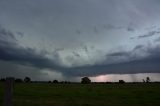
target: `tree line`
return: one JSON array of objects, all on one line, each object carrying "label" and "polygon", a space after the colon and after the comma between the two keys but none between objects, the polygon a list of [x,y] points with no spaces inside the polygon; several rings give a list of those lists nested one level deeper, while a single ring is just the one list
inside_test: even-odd
[{"label": "tree line", "polygon": [[[22,82],[26,83],[35,82],[35,81],[32,81],[30,77],[25,77],[24,79],[18,78],[14,78],[14,81],[18,83],[24,83]],[[83,84],[87,84],[94,83],[90,81],[92,80],[88,77],[85,77],[81,78],[81,83]],[[59,84],[63,83],[61,84],[67,84],[72,83],[74,82],[66,81],[62,81],[55,80],[51,81],[48,81],[48,83],[52,83],[56,84],[60,83]],[[143,83],[147,83],[151,82],[151,81],[150,77],[146,77],[146,79],[142,79]],[[127,83],[123,80],[119,80],[118,83],[122,84],[125,83]],[[0,81],[3,82],[7,79],[4,78],[1,78]],[[113,83],[111,82],[105,82],[109,84],[109,83]],[[41,81],[36,81],[38,82],[39,82]]]},{"label": "tree line", "polygon": [[[24,82],[27,83],[31,82],[31,78],[29,77],[25,77],[24,79],[18,78],[13,78],[15,82],[19,82],[20,83]],[[6,80],[6,78],[1,78],[0,80],[1,82],[5,82]]]}]

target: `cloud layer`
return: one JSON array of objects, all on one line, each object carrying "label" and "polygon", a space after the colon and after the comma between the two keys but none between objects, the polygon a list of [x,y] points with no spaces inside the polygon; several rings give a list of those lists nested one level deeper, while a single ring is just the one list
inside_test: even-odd
[{"label": "cloud layer", "polygon": [[[122,74],[145,73],[160,73],[160,42],[160,28],[159,23],[160,13],[159,15],[160,7],[160,2],[156,0],[123,0],[119,1],[115,0],[103,0],[99,1],[95,0],[84,0],[80,1],[70,0],[67,1],[63,0],[50,0],[46,1],[40,0],[38,3],[32,0],[18,0],[14,1],[0,0],[0,7],[0,62],[1,60],[0,68],[8,70],[5,72],[0,70],[0,75],[9,75],[12,69],[15,74],[26,72],[25,70],[29,70],[30,75],[35,74],[42,76],[48,75],[52,72],[64,77],[95,76],[103,74]],[[8,66],[12,65],[10,72]],[[22,71],[20,72],[19,68],[20,66]]]},{"label": "cloud layer", "polygon": [[[144,45],[139,45],[135,47],[132,51],[122,51],[110,53],[105,55],[105,59],[102,60],[92,64],[82,64],[78,66],[73,64],[70,66],[65,65],[57,61],[61,61],[63,60],[57,60],[61,58],[58,58],[59,55],[57,51],[57,50],[53,52],[53,54],[57,53],[57,54],[50,58],[47,57],[47,52],[43,53],[44,52],[37,52],[32,48],[25,48],[20,46],[13,33],[1,27],[0,32],[0,38],[1,36],[0,43],[0,59],[3,61],[7,61],[26,66],[29,66],[34,67],[38,69],[48,69],[59,72],[66,76],[94,76],[104,74],[121,74],[146,73],[159,73],[160,71],[160,64],[159,66],[160,60],[160,45],[153,46],[149,47]],[[72,62],[72,60],[75,56],[81,59],[81,55],[77,52],[73,52],[73,57],[69,56],[71,57],[66,58],[68,62]],[[84,49],[85,52],[89,53],[88,49],[86,46]],[[81,60],[76,60],[79,61]]]}]

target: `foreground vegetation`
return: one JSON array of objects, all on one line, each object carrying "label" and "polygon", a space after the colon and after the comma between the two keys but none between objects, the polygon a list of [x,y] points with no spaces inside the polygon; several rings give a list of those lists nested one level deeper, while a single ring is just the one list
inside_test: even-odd
[{"label": "foreground vegetation", "polygon": [[[12,102],[14,106],[66,106],[116,106],[120,106],[118,105],[125,106],[160,106],[160,84],[64,84],[34,83],[16,83],[14,87],[13,98]],[[0,83],[0,106],[2,105],[3,95],[3,83]]]}]

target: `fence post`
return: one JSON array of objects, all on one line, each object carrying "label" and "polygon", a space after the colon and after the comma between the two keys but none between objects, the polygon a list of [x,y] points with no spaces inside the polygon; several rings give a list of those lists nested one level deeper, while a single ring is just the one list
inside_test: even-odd
[{"label": "fence post", "polygon": [[11,104],[12,100],[12,95],[14,83],[14,78],[12,77],[8,77],[7,79],[6,77],[5,86],[4,99],[4,101],[3,106],[12,106],[12,102]]}]

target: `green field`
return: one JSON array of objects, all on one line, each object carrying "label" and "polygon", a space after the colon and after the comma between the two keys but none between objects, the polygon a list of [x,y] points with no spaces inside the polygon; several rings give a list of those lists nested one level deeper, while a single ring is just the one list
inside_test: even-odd
[{"label": "green field", "polygon": [[[26,83],[22,83],[20,84],[15,84],[14,88],[13,97],[13,106],[160,106],[160,84],[83,84],[60,84],[36,83],[32,83],[24,84]],[[3,95],[3,85],[4,84],[0,83],[0,106],[2,105]]]}]

